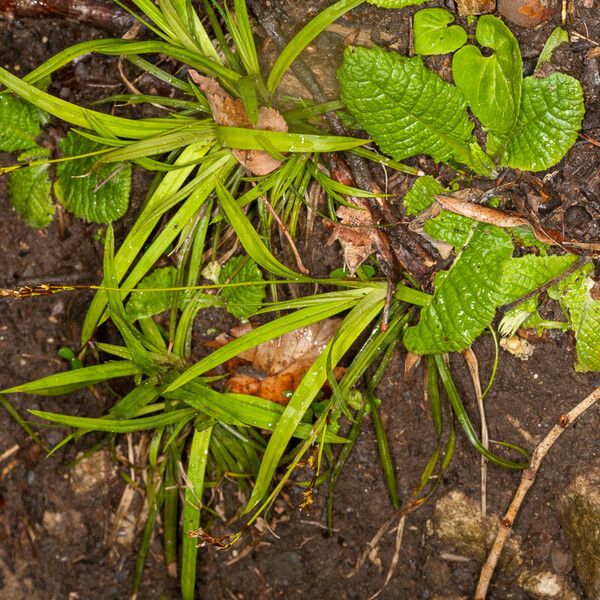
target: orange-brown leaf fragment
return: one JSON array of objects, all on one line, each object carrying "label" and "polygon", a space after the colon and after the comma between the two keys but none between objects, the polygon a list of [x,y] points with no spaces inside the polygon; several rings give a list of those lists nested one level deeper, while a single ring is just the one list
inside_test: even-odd
[{"label": "orange-brown leaf fragment", "polygon": [[498,0],[498,10],[501,16],[514,23],[523,27],[534,27],[547,20],[553,16],[558,10],[560,2],[553,0]]},{"label": "orange-brown leaf fragment", "polygon": [[[216,79],[203,76],[191,69],[190,76],[206,97],[216,123],[223,126],[233,127],[252,128],[269,131],[287,132],[288,128],[285,120],[279,112],[272,108],[262,107],[259,110],[257,123],[254,127],[241,100],[231,98],[227,92],[222,88]],[[241,150],[235,149],[231,151],[239,162],[253,174],[259,176],[269,174],[282,164],[280,160],[274,158],[266,152],[257,150]]]},{"label": "orange-brown leaf fragment", "polygon": [[[282,404],[287,404],[290,395],[298,386],[304,376],[335,334],[341,323],[341,319],[328,319],[319,323],[306,326],[243,352],[227,364],[230,376],[227,386],[231,392],[258,396]],[[252,329],[249,324],[232,329],[231,335],[222,334],[208,345],[214,348],[224,345],[233,339],[240,337]],[[341,367],[334,370],[336,380],[340,378],[344,371]]]}]

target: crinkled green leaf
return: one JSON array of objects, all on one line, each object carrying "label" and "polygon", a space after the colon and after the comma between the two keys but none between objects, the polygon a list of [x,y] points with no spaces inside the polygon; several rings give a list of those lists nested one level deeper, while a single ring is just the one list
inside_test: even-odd
[{"label": "crinkled green leaf", "polygon": [[416,54],[425,55],[447,54],[453,52],[465,44],[467,40],[467,33],[460,25],[450,25],[455,19],[453,14],[445,9],[437,8],[419,10],[414,17],[414,50]]},{"label": "crinkled green leaf", "polygon": [[0,151],[11,152],[31,148],[36,146],[35,138],[41,133],[41,126],[45,120],[45,114],[34,106],[12,95],[4,93],[0,95]]},{"label": "crinkled green leaf", "polygon": [[[57,163],[57,180],[54,188],[57,197],[65,209],[88,222],[101,223],[109,223],[123,216],[127,210],[131,186],[131,168],[130,164],[113,165],[113,164],[97,166],[97,157],[93,156]],[[58,145],[65,156],[74,156],[95,151],[103,147],[71,131]]]},{"label": "crinkled green leaf", "polygon": [[[514,247],[509,233],[495,226],[478,224],[463,217],[457,219],[437,217],[439,238],[459,248],[457,257],[449,270],[438,273],[435,280],[435,291],[429,304],[422,309],[419,324],[406,330],[404,341],[408,350],[420,354],[459,351],[469,347],[472,343],[492,321],[498,307],[511,302],[531,292],[569,268],[577,258],[571,255],[563,256],[539,257],[531,255],[519,258],[512,258]],[[457,227],[450,227],[453,222]],[[441,221],[445,226],[439,227]]]},{"label": "crinkled green leaf", "polygon": [[561,27],[556,27],[552,32],[546,42],[541,52],[536,65],[535,71],[545,64],[551,61],[553,53],[558,47],[564,43],[569,43],[569,36],[567,31]]},{"label": "crinkled green leaf", "polygon": [[[52,186],[48,171],[49,164],[41,164],[21,168],[8,174],[8,192],[11,203],[27,224],[33,227],[42,228],[48,226],[52,221],[55,209],[51,193]],[[37,147],[35,157],[49,156],[49,150]]]},{"label": "crinkled green leaf", "polygon": [[474,115],[479,119],[483,127],[499,136],[504,136],[512,129],[518,118],[521,95],[522,77],[522,61],[517,39],[499,18],[491,15],[484,15],[477,21],[476,38],[480,45],[493,50],[492,56],[483,56],[480,50],[472,45],[463,47],[454,55],[452,66],[454,81],[464,94]]},{"label": "crinkled green leaf", "polygon": [[418,154],[427,154],[439,162],[454,161],[464,164],[483,174],[488,174],[489,170],[483,169],[479,161],[473,160],[471,144],[476,144],[472,134],[473,124],[469,119],[466,110],[466,102],[460,90],[444,81],[436,74],[425,67],[420,57],[408,58],[394,52],[388,52],[376,47],[371,49],[351,47],[346,49],[342,66],[338,72],[342,99],[350,112],[380,147],[382,151],[397,160]]},{"label": "crinkled green leaf", "polygon": [[504,166],[530,171],[540,171],[550,168],[561,160],[576,140],[585,111],[582,88],[578,80],[562,73],[554,73],[545,78],[528,77],[523,80],[523,91],[521,101],[521,108],[518,119],[507,140],[501,160]]},{"label": "crinkled green leaf", "polygon": [[418,324],[406,330],[404,340],[407,349],[418,354],[427,354],[463,350],[469,347],[479,334],[490,324],[501,301],[502,264],[512,256],[513,247],[510,236],[499,228],[487,225],[478,225],[466,245],[459,254],[450,270],[437,273],[435,280],[435,292],[429,304],[421,310],[420,320]]},{"label": "crinkled green leaf", "polygon": [[219,278],[220,283],[238,283],[249,282],[248,286],[230,287],[222,288],[221,295],[226,302],[228,312],[239,319],[247,319],[255,314],[260,308],[266,294],[266,286],[263,282],[257,285],[250,285],[250,283],[262,282],[263,278],[262,273],[255,262],[247,256],[236,256],[228,260],[220,271]]},{"label": "crinkled green leaf", "polygon": [[[132,322],[139,319],[155,315],[170,309],[174,298],[175,291],[158,291],[176,287],[177,270],[173,267],[156,268],[152,273],[142,279],[138,285],[137,289],[148,289],[149,291],[132,293],[126,305],[126,312],[128,319]],[[195,290],[179,290],[178,305],[182,310],[194,296]],[[205,298],[197,298],[197,301],[205,302],[203,306],[219,306],[223,304],[217,296],[204,294]]]},{"label": "crinkled green leaf", "polygon": [[441,183],[432,176],[427,175],[417,178],[405,196],[403,202],[407,215],[414,216],[418,214],[427,208],[433,203],[435,194],[442,194],[445,190]]},{"label": "crinkled green leaf", "polygon": [[590,293],[595,281],[589,276],[594,267],[590,264],[579,270],[549,291],[550,295],[558,300],[569,320],[570,326],[574,333],[576,338],[577,361],[576,370],[581,372],[600,371],[600,301],[594,299]]},{"label": "crinkled green leaf", "polygon": [[561,256],[545,256],[527,255],[517,258],[511,258],[502,265],[502,286],[504,293],[503,304],[512,302],[522,297],[543,285],[548,281],[566,271],[578,260],[577,256],[569,254]]},{"label": "crinkled green leaf", "polygon": [[443,211],[440,215],[433,219],[428,220],[424,225],[424,231],[434,239],[438,239],[452,245],[457,249],[462,247],[466,242],[477,223],[471,219],[448,211]]}]

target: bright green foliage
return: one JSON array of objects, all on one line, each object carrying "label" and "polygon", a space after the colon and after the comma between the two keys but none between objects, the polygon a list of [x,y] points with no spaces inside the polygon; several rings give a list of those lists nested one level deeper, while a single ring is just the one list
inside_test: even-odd
[{"label": "bright green foliage", "polygon": [[[88,222],[101,223],[109,223],[124,215],[128,206],[131,187],[131,166],[126,164],[118,166],[112,165],[96,166],[97,158],[93,156],[59,163],[57,167],[57,180],[54,188],[57,197],[65,209]],[[97,151],[101,146],[71,131],[59,144],[61,151],[67,156],[75,156]]]},{"label": "bright green foliage", "polygon": [[452,66],[454,81],[464,94],[474,115],[478,118],[485,129],[492,131],[499,136],[507,134],[513,127],[518,117],[521,94],[522,76],[522,60],[517,40],[507,27],[499,18],[489,15],[484,15],[477,21],[476,38],[480,45],[494,50],[491,56],[483,56],[478,48],[472,45],[461,48],[454,56]]},{"label": "bright green foliage", "polygon": [[4,92],[0,97],[0,151],[10,152],[32,148],[36,146],[35,138],[41,133],[41,126],[45,119],[45,114],[32,105]]},{"label": "bright green foliage", "polygon": [[[224,287],[221,292],[221,296],[226,302],[228,312],[239,319],[247,319],[255,314],[260,308],[266,294],[266,287],[263,282],[258,285],[251,285],[235,287]],[[228,260],[220,271],[219,278],[220,283],[237,283],[250,282],[255,283],[263,281],[262,273],[255,262],[247,256],[236,256]]]},{"label": "bright green foliage", "polygon": [[441,240],[452,245],[457,249],[465,245],[472,231],[476,224],[473,220],[444,210],[438,217],[428,220],[424,225],[424,231],[433,238]]},{"label": "bright green foliage", "polygon": [[404,341],[408,349],[419,354],[425,354],[464,350],[490,325],[499,306],[509,303],[529,293],[566,270],[577,260],[574,255],[543,257],[531,255],[520,258],[511,258],[514,248],[510,234],[506,231],[491,225],[478,224],[470,219],[449,213],[444,213],[426,224],[426,231],[431,235],[452,244],[459,252],[450,270],[437,273],[435,281],[435,292],[429,304],[422,309],[419,324],[406,330]]},{"label": "bright green foliage", "polygon": [[432,176],[427,175],[417,178],[405,196],[403,202],[407,215],[411,216],[415,216],[430,206],[433,203],[435,194],[442,194],[445,190],[441,183]]},{"label": "bright green foliage", "polygon": [[[464,165],[479,174],[490,175],[494,169],[493,160],[501,165],[531,171],[545,170],[560,161],[574,142],[584,114],[583,96],[579,82],[568,75],[555,73],[546,78],[522,77],[522,60],[517,40],[500,18],[485,14],[477,21],[476,38],[480,45],[494,51],[487,57],[474,45],[465,46],[456,52],[452,63],[455,86],[450,85],[424,66],[418,57],[409,58],[380,49],[348,48],[338,74],[343,102],[361,127],[366,130],[383,151],[398,160],[417,154],[428,154],[437,161]],[[415,50],[420,53],[448,52],[461,45],[464,31],[458,26],[446,27],[452,20],[450,13],[441,9],[426,9],[415,14]],[[487,152],[483,151],[472,134],[473,127],[465,109],[466,103],[487,133]],[[548,41],[541,60],[545,62],[564,37],[558,30]]]},{"label": "bright green foliage", "polygon": [[576,338],[577,361],[576,370],[581,372],[600,371],[600,301],[594,299],[590,293],[595,281],[589,276],[594,267],[589,264],[561,282],[549,291],[550,295],[559,301],[563,310],[568,317],[570,326],[574,333]]},{"label": "bright green foliage", "polygon": [[[11,203],[27,224],[33,227],[40,228],[45,227],[51,223],[55,210],[51,194],[52,185],[48,173],[49,164],[37,164],[17,170],[8,174],[8,192]],[[38,147],[32,150],[38,158],[49,157],[48,149]]]},{"label": "bright green foliage", "polygon": [[583,92],[578,80],[562,73],[554,73],[546,78],[528,77],[523,80],[523,91],[521,101],[521,108],[516,125],[510,133],[501,161],[504,166],[531,171],[539,171],[547,169],[559,162],[576,140],[584,114]]},{"label": "bright green foliage", "polygon": [[460,351],[470,346],[477,336],[490,324],[503,297],[501,288],[502,272],[502,264],[512,256],[513,246],[509,234],[490,225],[477,225],[468,243],[459,254],[450,270],[437,273],[435,280],[435,292],[429,305],[422,309],[419,324],[406,330],[404,342],[408,350],[420,354],[429,354],[453,351]]},{"label": "bright green foliage", "polygon": [[469,119],[466,110],[466,102],[461,92],[424,66],[420,57],[409,58],[377,48],[351,48],[345,50],[343,64],[338,73],[342,100],[360,124],[378,144],[383,152],[398,160],[418,154],[428,154],[438,161],[454,161],[471,166],[474,170],[485,173],[473,159],[471,147],[475,140],[472,134],[473,124]]},{"label": "bright green foliage", "polygon": [[576,255],[567,254],[562,256],[548,256],[542,257],[534,255],[527,255],[517,258],[512,258],[502,265],[502,285],[504,293],[503,303],[512,302],[524,296],[570,268],[578,260]]},{"label": "bright green foliage", "polygon": [[[139,319],[155,315],[170,309],[175,295],[175,291],[162,291],[176,286],[177,270],[173,267],[157,268],[150,274],[142,279],[138,285],[138,289],[151,289],[157,291],[137,292],[132,293],[126,305],[127,318],[132,322]],[[178,305],[182,310],[193,297],[193,290],[178,291]],[[206,295],[211,307],[219,303],[217,297]]]},{"label": "bright green foliage", "polygon": [[414,50],[416,54],[427,55],[445,54],[453,52],[464,45],[467,40],[467,33],[460,25],[448,25],[454,22],[454,15],[445,9],[431,8],[418,11],[414,17]]},{"label": "bright green foliage", "polygon": [[545,64],[551,61],[553,53],[558,47],[564,43],[569,43],[569,39],[568,32],[561,27],[556,27],[547,40],[538,59],[535,70],[537,71]]}]

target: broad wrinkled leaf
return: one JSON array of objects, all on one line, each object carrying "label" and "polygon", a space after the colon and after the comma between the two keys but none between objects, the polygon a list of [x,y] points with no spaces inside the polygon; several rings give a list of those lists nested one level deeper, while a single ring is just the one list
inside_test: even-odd
[{"label": "broad wrinkled leaf", "polygon": [[[242,283],[246,282],[250,285],[236,287],[224,287],[221,291],[221,296],[225,301],[228,312],[239,319],[247,319],[255,314],[260,308],[266,294],[266,285],[262,283],[263,279],[262,273],[255,262],[247,256],[237,256],[228,260],[220,271],[219,278],[220,283]],[[258,286],[249,284],[259,282]]]},{"label": "broad wrinkled leaf", "polygon": [[[93,156],[57,163],[57,179],[54,188],[57,197],[65,209],[88,222],[101,223],[109,223],[123,216],[127,210],[131,185],[131,168],[130,164],[96,166],[97,157]],[[59,147],[65,156],[74,156],[99,150],[101,146],[71,131],[60,143]]]},{"label": "broad wrinkled leaf", "polygon": [[465,44],[467,40],[467,33],[460,25],[449,25],[455,21],[454,15],[445,9],[431,8],[418,11],[414,17],[414,50],[416,54],[427,55],[445,54],[453,52]]},{"label": "broad wrinkled leaf", "polygon": [[419,322],[416,326],[408,328],[405,333],[404,342],[409,351],[419,354],[427,354],[465,350],[491,322],[503,296],[501,288],[502,264],[512,256],[513,247],[510,236],[498,228],[487,225],[477,225],[466,246],[462,250],[449,271],[438,272],[435,279],[435,291],[430,304],[422,309]]},{"label": "broad wrinkled leaf", "polygon": [[550,168],[561,160],[576,140],[585,111],[581,85],[578,80],[562,73],[554,73],[544,78],[530,77],[524,78],[520,112],[516,125],[510,133],[501,160],[503,165],[523,170],[538,171]]},{"label": "broad wrinkled leaf", "polygon": [[511,130],[517,121],[521,97],[522,75],[522,62],[518,43],[514,36],[500,19],[491,15],[484,15],[477,21],[476,38],[480,45],[493,50],[492,56],[483,56],[480,50],[472,45],[463,47],[454,55],[452,67],[454,81],[464,94],[473,113],[487,130],[494,132],[498,136],[504,136]]},{"label": "broad wrinkled leaf", "polygon": [[[172,307],[173,300],[175,295],[175,291],[157,291],[175,287],[177,271],[174,267],[157,268],[150,274],[142,279],[138,285],[138,289],[149,289],[145,292],[133,292],[126,304],[126,310],[127,318],[132,322],[139,319],[152,316],[168,310]],[[182,310],[195,294],[194,290],[179,291],[178,305]],[[206,295],[206,306],[213,306],[221,304],[218,297]]]},{"label": "broad wrinkled leaf", "polygon": [[439,217],[428,222],[428,233],[454,245],[458,255],[450,269],[437,274],[435,281],[435,292],[429,304],[422,309],[419,324],[407,329],[404,340],[408,350],[420,354],[424,354],[465,350],[490,325],[499,306],[509,303],[529,293],[566,270],[575,262],[576,257],[571,255],[546,257],[528,256],[520,258],[511,258],[514,248],[510,233],[492,225],[480,224],[461,216],[443,212]]},{"label": "broad wrinkled leaf", "polygon": [[[55,209],[51,193],[52,186],[48,172],[49,164],[41,164],[21,168],[8,174],[8,192],[11,203],[27,224],[33,227],[42,228],[48,226],[52,221]],[[49,155],[49,150],[42,148],[36,148],[36,155],[40,157]]]},{"label": "broad wrinkled leaf", "polygon": [[404,208],[409,216],[415,216],[430,206],[434,201],[434,196],[443,193],[445,190],[441,183],[432,176],[427,175],[417,178],[403,199]]},{"label": "broad wrinkled leaf", "polygon": [[591,293],[594,288],[594,280],[589,276],[594,267],[590,264],[575,273],[561,282],[549,291],[550,295],[559,301],[569,320],[570,328],[575,332],[577,357],[576,370],[581,372],[600,371],[600,300],[594,298]]},{"label": "broad wrinkled leaf", "polygon": [[472,156],[471,144],[476,144],[472,134],[473,124],[469,119],[466,110],[466,102],[460,90],[444,81],[436,74],[425,67],[420,57],[407,58],[394,52],[387,52],[378,47],[369,49],[352,47],[345,50],[343,65],[338,72],[342,99],[352,115],[377,143],[382,151],[399,160],[418,154],[427,154],[439,162],[456,161],[466,165],[483,174],[488,172]]},{"label": "broad wrinkled leaf", "polygon": [[0,97],[0,151],[10,152],[32,148],[36,146],[35,138],[41,133],[41,126],[45,119],[44,113],[32,105],[4,92]]}]

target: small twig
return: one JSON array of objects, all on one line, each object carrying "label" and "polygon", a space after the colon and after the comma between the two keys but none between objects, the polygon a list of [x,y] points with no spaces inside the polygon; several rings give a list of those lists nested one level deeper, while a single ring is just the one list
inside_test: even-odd
[{"label": "small twig", "polygon": [[560,416],[559,421],[549,432],[535,450],[532,457],[530,466],[523,471],[520,484],[501,523],[491,550],[482,568],[475,594],[475,600],[485,600],[491,579],[503,548],[512,529],[515,519],[528,491],[533,484],[543,459],[567,427],[592,406],[600,399],[600,388],[598,388],[577,405],[569,412]]},{"label": "small twig", "polygon": [[597,147],[600,147],[600,142],[597,140],[588,135],[583,133],[579,133],[578,135],[585,140],[591,144]]},{"label": "small twig", "polygon": [[7,18],[55,18],[55,17],[72,19],[91,26],[117,33],[121,33],[129,28],[136,22],[133,16],[114,5],[111,0],[37,0],[33,1],[19,0],[0,0],[0,16]]},{"label": "small twig", "polygon": [[265,196],[261,196],[261,199],[268,211],[276,222],[282,232],[288,241],[296,262],[297,266],[301,273],[308,275],[309,271],[304,265],[296,245],[291,235],[279,216]]},{"label": "small twig", "polygon": [[[462,353],[465,359],[471,376],[475,392],[481,423],[481,442],[485,449],[489,451],[489,438],[481,385],[479,375],[479,371],[477,357],[470,347]],[[481,455],[481,510],[482,516],[486,517],[487,507],[487,459]]]},{"label": "small twig", "polygon": [[20,449],[20,447],[17,443],[10,448],[0,454],[0,462],[2,462],[8,459]]},{"label": "small twig", "polygon": [[365,549],[358,558],[354,567],[346,576],[347,579],[354,577],[358,572],[372,551],[376,548],[391,526],[393,522],[393,517],[385,521],[367,545]]},{"label": "small twig", "polygon": [[102,180],[93,188],[93,192],[96,193],[106,184],[127,166],[129,163],[125,162],[115,168],[107,177]]},{"label": "small twig", "polygon": [[406,518],[406,514],[401,514],[396,531],[395,550],[394,555],[391,562],[383,585],[377,592],[370,596],[368,600],[374,600],[382,593],[389,583],[395,571],[399,561]]}]

